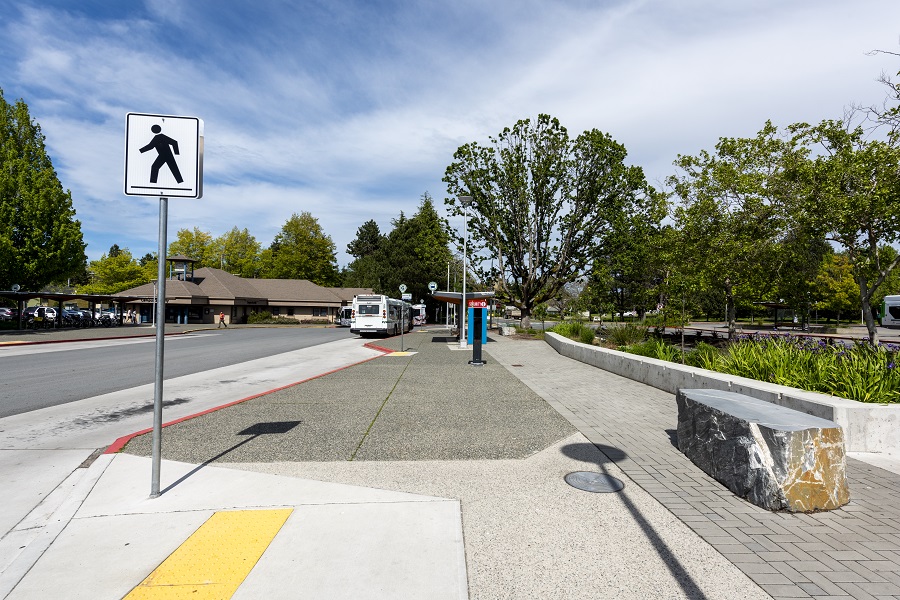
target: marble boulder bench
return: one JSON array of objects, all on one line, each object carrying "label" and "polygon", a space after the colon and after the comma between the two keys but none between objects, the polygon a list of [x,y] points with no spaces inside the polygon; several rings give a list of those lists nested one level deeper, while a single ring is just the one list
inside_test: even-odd
[{"label": "marble boulder bench", "polygon": [[694,464],[739,496],[758,506],[772,511],[811,512],[835,509],[848,503],[850,498],[847,480],[843,432],[840,426],[831,421],[737,393],[707,389],[679,389],[676,396],[678,411],[678,447]]}]

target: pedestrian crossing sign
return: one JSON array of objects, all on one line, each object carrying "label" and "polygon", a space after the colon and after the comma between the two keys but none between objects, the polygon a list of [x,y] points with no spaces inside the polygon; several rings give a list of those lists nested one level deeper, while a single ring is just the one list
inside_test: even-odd
[{"label": "pedestrian crossing sign", "polygon": [[202,198],[203,132],[203,121],[195,117],[172,116],[135,113],[127,113],[126,118],[125,168],[124,195],[137,196]]}]

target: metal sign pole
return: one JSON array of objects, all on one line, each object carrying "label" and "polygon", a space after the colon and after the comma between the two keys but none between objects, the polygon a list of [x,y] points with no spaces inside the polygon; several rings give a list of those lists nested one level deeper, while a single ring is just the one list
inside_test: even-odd
[{"label": "metal sign pole", "polygon": [[152,469],[151,498],[157,498],[160,494],[161,442],[163,391],[164,349],[165,317],[165,302],[166,282],[165,273],[167,242],[167,208],[168,198],[160,197],[159,222],[158,258],[158,283],[156,305],[156,338],[155,371],[152,448]]}]

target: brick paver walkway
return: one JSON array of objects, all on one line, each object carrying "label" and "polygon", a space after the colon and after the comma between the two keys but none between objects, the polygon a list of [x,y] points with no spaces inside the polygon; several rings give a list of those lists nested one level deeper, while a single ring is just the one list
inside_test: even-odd
[{"label": "brick paver walkway", "polygon": [[775,598],[866,599],[900,598],[900,475],[849,458],[847,466],[852,502],[839,510],[813,514],[772,513],[740,499],[695,466],[676,447],[677,408],[673,395],[558,355],[548,344],[536,341],[512,341],[502,338],[487,347],[488,353],[553,406],[625,472],[632,481],[644,489]]}]

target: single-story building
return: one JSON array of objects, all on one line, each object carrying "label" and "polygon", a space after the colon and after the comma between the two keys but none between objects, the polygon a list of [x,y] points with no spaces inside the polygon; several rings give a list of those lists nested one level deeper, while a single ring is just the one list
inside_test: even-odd
[{"label": "single-story building", "polygon": [[[219,313],[225,313],[227,323],[246,322],[248,315],[266,310],[275,316],[291,318],[304,322],[323,322],[334,323],[338,318],[340,307],[352,304],[353,297],[358,294],[372,294],[373,290],[364,288],[326,288],[305,280],[265,279],[246,279],[219,269],[204,267],[195,270],[191,268],[174,269],[174,277],[166,280],[166,302],[165,321],[173,323],[216,323]],[[141,323],[151,323],[157,294],[155,281],[113,295],[125,298],[124,309],[137,312]]]}]

